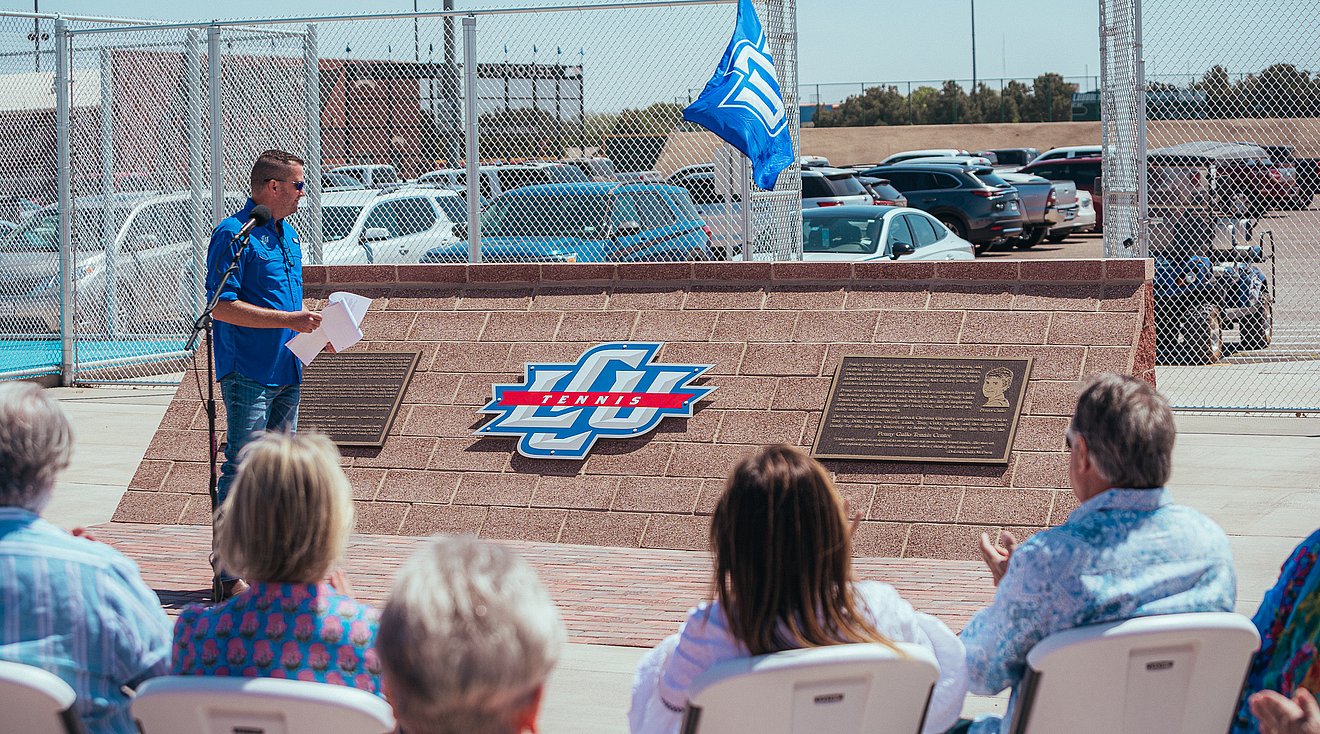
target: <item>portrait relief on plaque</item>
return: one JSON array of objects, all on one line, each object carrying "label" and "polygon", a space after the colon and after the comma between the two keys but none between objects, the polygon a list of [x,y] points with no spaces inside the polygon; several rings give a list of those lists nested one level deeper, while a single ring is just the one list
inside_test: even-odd
[{"label": "portrait relief on plaque", "polygon": [[1031,370],[1032,358],[888,357],[844,356],[839,363],[811,453],[815,458],[964,463],[1007,463]]}]

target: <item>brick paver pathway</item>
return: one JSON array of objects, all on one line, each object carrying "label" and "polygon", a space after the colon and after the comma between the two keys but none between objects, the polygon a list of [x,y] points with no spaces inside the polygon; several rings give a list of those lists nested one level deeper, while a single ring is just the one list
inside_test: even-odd
[{"label": "brick paver pathway", "polygon": [[[710,564],[707,553],[506,541],[532,564],[560,607],[572,642],[628,646],[650,646],[676,630],[689,607],[709,593]],[[113,545],[138,563],[147,582],[158,593],[166,610],[173,616],[187,603],[206,601],[211,575],[206,561],[210,543],[210,527],[111,523],[94,528],[95,537]],[[988,572],[980,562],[913,559],[859,558],[855,563],[859,577],[890,582],[916,609],[939,616],[956,632],[962,628],[973,613],[988,603],[994,593]],[[357,598],[380,606],[386,598],[395,570],[426,538],[376,535],[354,535],[350,543],[346,569]]]}]

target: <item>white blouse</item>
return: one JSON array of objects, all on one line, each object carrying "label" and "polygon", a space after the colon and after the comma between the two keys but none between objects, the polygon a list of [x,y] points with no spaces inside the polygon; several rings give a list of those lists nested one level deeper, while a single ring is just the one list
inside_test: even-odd
[{"label": "white blouse", "polygon": [[[628,719],[631,734],[678,734],[689,685],[696,676],[718,663],[748,656],[746,648],[732,638],[721,604],[717,600],[703,603],[691,610],[678,633],[667,638],[642,658],[635,673]],[[936,658],[940,672],[929,706],[923,734],[945,731],[957,721],[968,687],[964,646],[942,621],[930,615],[917,612],[890,585],[876,581],[865,581],[854,584],[854,591],[876,629],[890,640],[917,644],[930,650]]]}]

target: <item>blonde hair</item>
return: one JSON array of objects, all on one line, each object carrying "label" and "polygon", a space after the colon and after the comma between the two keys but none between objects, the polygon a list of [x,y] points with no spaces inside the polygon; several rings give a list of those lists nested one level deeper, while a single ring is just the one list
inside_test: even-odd
[{"label": "blonde hair", "polygon": [[269,432],[246,445],[240,455],[240,466],[230,492],[216,519],[216,552],[227,571],[254,582],[314,583],[322,579],[345,551],[354,520],[350,485],[339,464],[339,453],[330,439],[318,434],[293,434]]},{"label": "blonde hair", "polygon": [[772,445],[737,464],[713,513],[710,530],[710,544],[714,554],[714,593],[723,607],[731,634],[754,656],[790,649],[872,641],[893,647],[892,642],[876,629],[853,592],[849,521],[842,500],[822,465],[799,451],[786,445]]}]

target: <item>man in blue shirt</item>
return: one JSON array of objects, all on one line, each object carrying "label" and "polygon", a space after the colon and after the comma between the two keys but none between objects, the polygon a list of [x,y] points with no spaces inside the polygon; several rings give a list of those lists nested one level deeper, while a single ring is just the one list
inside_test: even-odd
[{"label": "man in blue shirt", "polygon": [[[129,713],[130,691],[145,679],[169,672],[172,626],[155,593],[143,582],[136,564],[107,545],[72,534],[40,518],[40,512],[50,500],[57,476],[68,465],[72,447],[72,430],[60,406],[33,383],[11,382],[0,386],[0,659],[43,668],[62,678],[76,693],[73,709],[91,734],[131,734],[137,731]],[[0,720],[0,730],[11,730]]]},{"label": "man in blue shirt", "polygon": [[[993,695],[1022,681],[1029,649],[1049,635],[1070,628],[1159,614],[1234,610],[1235,578],[1229,545],[1223,530],[1197,510],[1173,504],[1165,484],[1170,474],[1175,427],[1167,402],[1149,384],[1136,378],[1107,373],[1095,377],[1084,387],[1064,438],[1070,451],[1069,480],[1080,505],[1063,525],[1038,532],[1020,544],[1008,531],[1000,534],[1001,551],[983,533],[980,550],[998,587],[991,605],[974,616],[960,635],[966,649],[971,692]],[[971,732],[998,732],[1000,720],[992,717],[975,722]],[[1014,694],[1005,717],[1010,720],[1016,703]]]},{"label": "man in blue shirt", "polygon": [[[303,308],[302,259],[299,235],[284,219],[296,212],[305,188],[303,159],[282,151],[268,150],[259,155],[250,173],[251,196],[241,211],[222,221],[213,234],[208,251],[207,297],[213,297],[238,245],[232,241],[258,204],[271,210],[271,222],[251,230],[249,244],[238,261],[236,270],[226,281],[213,312],[215,369],[225,405],[227,426],[225,457],[217,487],[218,501],[223,504],[237,471],[239,453],[256,433],[267,430],[295,430],[302,375],[301,362],[283,345],[297,333],[314,331],[322,317]],[[244,591],[247,584],[222,572],[225,597]]]}]

